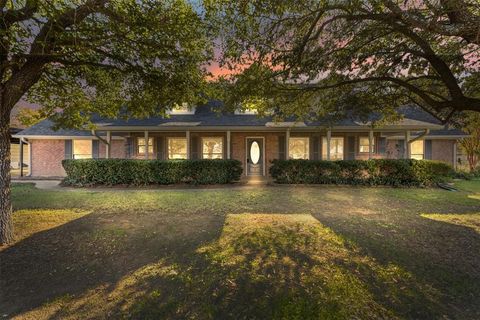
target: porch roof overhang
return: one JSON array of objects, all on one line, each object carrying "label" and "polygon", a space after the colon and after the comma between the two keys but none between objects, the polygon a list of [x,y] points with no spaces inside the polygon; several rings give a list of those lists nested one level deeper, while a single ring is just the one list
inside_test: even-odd
[{"label": "porch roof overhang", "polygon": [[320,126],[294,125],[290,126],[286,125],[280,126],[203,126],[199,125],[193,126],[171,126],[167,125],[155,126],[98,126],[96,131],[135,132],[141,132],[148,131],[155,132],[178,131],[261,131],[280,131],[282,132],[286,130],[295,131],[325,131],[329,130],[335,132],[335,131],[350,132],[363,132],[372,130],[376,132],[385,131],[391,132],[394,131],[418,131],[427,129],[438,130],[444,127],[440,125],[426,123],[425,124],[405,125],[387,125],[375,127],[372,127],[368,125],[346,126]]},{"label": "porch roof overhang", "polygon": [[[23,139],[21,138],[36,140],[99,140],[99,138],[95,136],[91,135],[76,135],[78,136],[72,135],[17,135],[19,134],[11,136],[14,138]],[[111,140],[125,140],[125,138],[121,136],[115,136],[111,138],[113,139]]]}]

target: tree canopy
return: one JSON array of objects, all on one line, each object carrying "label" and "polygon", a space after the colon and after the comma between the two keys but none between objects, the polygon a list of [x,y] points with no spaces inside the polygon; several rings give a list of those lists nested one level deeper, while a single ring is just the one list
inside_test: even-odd
[{"label": "tree canopy", "polygon": [[200,94],[205,91],[205,70],[201,67],[211,56],[211,46],[203,26],[203,22],[196,9],[185,0],[148,0],[138,1],[118,0],[114,1],[104,0],[30,0],[16,1],[2,0],[0,4],[1,13],[0,36],[0,68],[2,96],[1,112],[9,112],[15,103],[24,96],[42,106],[42,113],[53,117],[62,125],[77,127],[84,125],[91,113],[95,112],[101,115],[115,117],[121,108],[125,116],[139,116],[162,112],[177,103],[198,101]]},{"label": "tree canopy", "polygon": [[207,10],[216,25],[222,25],[222,62],[233,70],[242,65],[243,71],[220,83],[232,92],[227,96],[230,101],[254,101],[259,108],[273,108],[281,106],[279,111],[284,114],[308,115],[342,117],[346,115],[357,115],[366,118],[373,112],[394,116],[396,107],[406,104],[417,104],[442,121],[446,122],[460,112],[467,110],[480,111],[480,60],[480,3],[476,0],[403,1],[389,0],[342,1],[331,0],[283,1],[267,0],[249,1],[207,0]]}]

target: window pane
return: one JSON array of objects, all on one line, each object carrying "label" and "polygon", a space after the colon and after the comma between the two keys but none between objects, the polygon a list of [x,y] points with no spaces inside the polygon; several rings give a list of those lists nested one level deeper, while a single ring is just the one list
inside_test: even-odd
[{"label": "window pane", "polygon": [[411,150],[411,158],[414,159],[420,160],[424,159],[424,140],[416,140],[410,144]]},{"label": "window pane", "polygon": [[[369,151],[369,137],[360,137],[359,140],[359,152],[362,153],[368,153]],[[372,147],[374,148],[375,143],[375,139],[372,139]]]},{"label": "window pane", "polygon": [[205,159],[222,159],[223,157],[223,138],[221,137],[204,137],[206,138],[202,138],[202,157]]},{"label": "window pane", "polygon": [[169,138],[168,141],[168,158],[171,159],[186,159],[187,157],[187,142],[186,138]]},{"label": "window pane", "polygon": [[[144,154],[146,149],[145,140],[146,142],[145,138],[137,138],[137,153],[140,154]],[[153,154],[154,150],[153,145],[154,139],[153,137],[149,137],[148,140],[148,152],[151,154]]]},{"label": "window pane", "polygon": [[76,159],[85,159],[92,158],[92,141],[90,140],[73,140],[73,158]]},{"label": "window pane", "polygon": [[[344,158],[344,138],[342,137],[332,137],[330,141],[330,160],[343,160]],[[325,136],[322,140],[322,159],[327,159],[327,140]]]},{"label": "window pane", "polygon": [[302,138],[304,137],[300,138],[290,138],[289,141],[289,158],[292,159],[309,159],[309,139],[308,137]]}]

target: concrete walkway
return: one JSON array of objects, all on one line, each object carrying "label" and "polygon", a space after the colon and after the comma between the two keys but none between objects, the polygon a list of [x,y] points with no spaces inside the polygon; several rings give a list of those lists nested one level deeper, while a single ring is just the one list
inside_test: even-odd
[{"label": "concrete walkway", "polygon": [[241,179],[240,183],[229,185],[213,185],[183,186],[185,185],[151,186],[142,187],[130,186],[127,187],[123,186],[101,186],[80,188],[68,187],[63,187],[60,185],[61,181],[60,179],[30,179],[26,178],[18,179],[13,178],[11,183],[31,183],[35,184],[35,187],[39,189],[50,190],[69,190],[88,189],[96,191],[116,190],[121,191],[144,190],[168,190],[172,191],[179,190],[177,191],[188,190],[190,191],[195,190],[218,190],[231,188],[234,189],[248,189],[271,185],[272,181],[264,177],[250,177]]},{"label": "concrete walkway", "polygon": [[60,189],[65,189],[60,186],[61,181],[59,180],[44,180],[24,179],[12,179],[12,183],[31,183],[35,184],[36,188],[41,189],[49,190]]}]

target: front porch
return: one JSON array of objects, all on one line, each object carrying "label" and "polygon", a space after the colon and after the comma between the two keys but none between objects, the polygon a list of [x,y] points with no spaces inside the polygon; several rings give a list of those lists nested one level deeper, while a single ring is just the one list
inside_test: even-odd
[{"label": "front porch", "polygon": [[[272,160],[277,159],[345,160],[384,158],[408,158],[427,159],[431,158],[431,144],[425,143],[423,139],[428,130],[410,132],[410,130],[399,131],[387,130],[352,131],[323,129],[314,131],[289,128],[285,130],[254,131],[238,130],[180,130],[162,131],[158,130],[132,131],[107,131],[93,132],[95,138],[91,140],[83,139],[65,140],[65,158],[111,158],[172,160],[185,159],[235,159],[241,161],[245,176],[267,176]],[[404,139],[398,139],[399,134]]]}]

